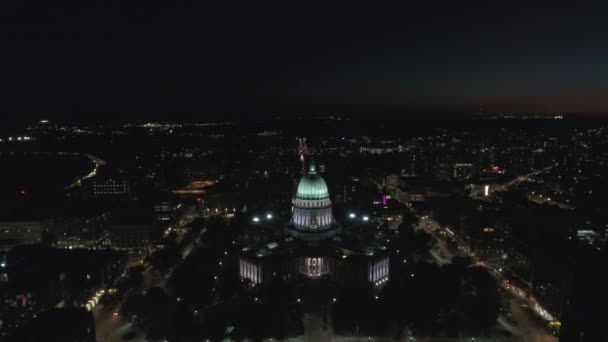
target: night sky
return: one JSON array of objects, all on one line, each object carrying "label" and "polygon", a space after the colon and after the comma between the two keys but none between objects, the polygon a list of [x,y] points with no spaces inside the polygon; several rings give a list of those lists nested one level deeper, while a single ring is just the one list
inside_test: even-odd
[{"label": "night sky", "polygon": [[518,7],[512,2],[456,2],[386,7],[370,2],[363,8],[352,4],[314,7],[307,2],[285,2],[280,6],[251,2],[246,5],[235,2],[220,6],[180,2],[169,7],[156,6],[150,1],[97,2],[81,1],[80,7],[60,7],[52,2],[5,1],[0,6],[2,57],[0,79],[3,88],[0,113],[9,120],[46,118],[92,120],[200,118],[255,115],[323,112],[362,113],[388,112],[405,116],[420,113],[459,113],[464,114],[513,112],[606,114],[608,110],[608,14],[605,8],[560,6],[550,1],[536,7]]}]

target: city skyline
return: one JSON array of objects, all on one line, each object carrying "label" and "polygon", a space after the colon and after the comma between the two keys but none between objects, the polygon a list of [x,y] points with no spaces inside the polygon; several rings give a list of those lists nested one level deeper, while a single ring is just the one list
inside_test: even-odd
[{"label": "city skyline", "polygon": [[505,116],[460,122],[458,126],[430,121],[415,127],[396,125],[377,119],[359,121],[333,116],[300,119],[203,123],[60,124],[51,120],[29,122],[19,135],[0,135],[0,168],[5,169],[0,200],[0,298],[3,302],[0,340],[41,340],[43,336],[74,336],[74,340],[107,342],[160,340],[179,341],[248,337],[282,340],[292,337],[314,342],[343,338],[408,340],[412,338],[508,341],[531,338],[549,342],[575,342],[581,333],[600,341],[606,335],[602,327],[605,281],[594,279],[605,264],[608,247],[608,218],[601,204],[608,192],[605,175],[607,136],[606,122],[559,116],[514,118]]},{"label": "city skyline", "polygon": [[229,341],[274,342],[412,341],[555,342],[608,341],[606,279],[602,275],[608,262],[608,87],[608,5],[495,2],[329,3],[318,6],[302,2],[225,2],[87,1],[69,5],[38,0],[0,3],[0,118],[0,341],[146,342]]}]

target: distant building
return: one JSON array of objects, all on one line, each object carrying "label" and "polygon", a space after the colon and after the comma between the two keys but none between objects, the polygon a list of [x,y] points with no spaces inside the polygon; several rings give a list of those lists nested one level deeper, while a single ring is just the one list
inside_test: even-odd
[{"label": "distant building", "polygon": [[456,180],[460,181],[464,181],[469,179],[472,178],[473,174],[473,165],[470,163],[456,163],[454,164],[453,173],[453,178]]},{"label": "distant building", "polygon": [[423,202],[425,199],[425,193],[427,192],[427,188],[421,184],[419,178],[411,177],[400,177],[398,181],[398,185],[395,191],[395,199],[400,202],[404,203],[409,202]]},{"label": "distant building", "polygon": [[607,245],[608,237],[608,227],[594,226],[587,224],[582,227],[577,229],[576,230],[576,237],[579,241],[583,241],[598,248],[602,248]]},{"label": "distant building", "polygon": [[487,172],[491,166],[495,164],[495,152],[493,148],[484,148],[479,149],[478,153],[478,158],[476,162],[477,166],[476,170],[475,170],[477,174],[481,174]]},{"label": "distant building", "polygon": [[505,165],[506,172],[512,175],[522,174],[530,171],[532,167],[531,163],[532,159],[532,155],[531,150],[527,147],[513,147],[504,151],[498,161],[501,165]]},{"label": "distant building", "polygon": [[174,217],[176,213],[177,207],[175,203],[168,201],[163,201],[158,203],[153,206],[156,220],[163,221],[171,221]]},{"label": "distant building", "polygon": [[382,142],[372,145],[365,145],[361,146],[359,152],[363,154],[381,154],[396,153],[404,151],[403,147],[392,142]]},{"label": "distant building", "polygon": [[119,224],[110,224],[108,227],[108,238],[110,247],[115,250],[123,250],[135,253],[144,254],[150,253],[151,233],[152,228],[150,224]]},{"label": "distant building", "polygon": [[42,240],[42,235],[46,228],[46,221],[42,220],[9,220],[7,221],[0,221],[0,240],[6,240],[13,241],[17,244],[31,244],[40,243]]},{"label": "distant building", "polygon": [[469,184],[466,188],[470,190],[468,195],[472,198],[479,199],[489,198],[495,190],[500,188],[501,187],[497,184]]},{"label": "distant building", "polygon": [[161,226],[155,223],[154,213],[152,208],[139,206],[139,204],[134,204],[129,206],[125,206],[116,209],[109,215],[109,222],[107,227],[109,244],[112,249],[126,251],[138,254],[147,254],[151,252],[151,242],[161,229]]},{"label": "distant building", "polygon": [[94,197],[111,197],[128,198],[130,195],[130,186],[129,182],[125,179],[121,178],[108,178],[104,179],[94,179],[92,185],[92,192]]},{"label": "distant building", "polygon": [[360,180],[358,176],[353,176],[343,184],[341,188],[336,195],[336,201],[344,203],[353,201],[357,192],[359,191],[360,187]]},{"label": "distant building", "polygon": [[397,174],[388,174],[384,179],[384,186],[387,190],[392,192],[393,191],[397,188],[399,179],[399,175]]},{"label": "distant building", "polygon": [[108,236],[102,217],[62,217],[51,220],[49,224],[49,231],[53,233],[55,241],[57,247],[70,249],[77,248],[93,249],[104,248],[108,247]]},{"label": "distant building", "polygon": [[449,187],[449,183],[434,181],[428,178],[420,177],[400,177],[398,183],[394,198],[398,201],[403,203],[410,202],[425,202],[428,198],[445,197],[449,197],[451,190]]},{"label": "distant building", "polygon": [[185,178],[189,181],[206,180],[214,180],[219,178],[220,174],[220,169],[218,165],[214,163],[206,162],[198,161],[200,162],[191,162],[186,165],[183,170],[183,174]]}]

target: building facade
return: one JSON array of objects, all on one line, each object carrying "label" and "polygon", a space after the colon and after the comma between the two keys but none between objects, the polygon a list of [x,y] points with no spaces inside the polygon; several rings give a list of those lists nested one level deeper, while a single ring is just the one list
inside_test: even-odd
[{"label": "building facade", "polygon": [[239,261],[239,273],[241,278],[246,279],[253,285],[261,284],[275,277],[290,279],[301,277],[313,280],[327,277],[341,284],[359,286],[380,286],[389,279],[389,257],[384,246],[371,245],[352,236],[343,236],[342,228],[336,221],[332,211],[332,203],[326,183],[318,174],[314,163],[311,163],[307,174],[303,176],[298,185],[292,203],[292,214],[283,231],[264,236],[264,229],[248,234],[251,241],[265,241],[261,243],[253,243],[243,246]]}]

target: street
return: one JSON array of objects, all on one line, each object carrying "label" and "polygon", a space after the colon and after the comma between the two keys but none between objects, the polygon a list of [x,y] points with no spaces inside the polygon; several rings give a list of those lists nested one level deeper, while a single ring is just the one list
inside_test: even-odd
[{"label": "street", "polygon": [[[145,336],[145,331],[126,321],[119,310],[120,306],[129,294],[125,294],[116,307],[106,308],[101,304],[95,306],[92,310],[94,316],[96,328],[96,337],[98,342],[139,341],[146,341]],[[153,267],[148,264],[142,273],[143,277],[143,282],[140,289],[148,289],[158,286],[163,286],[165,281],[170,275],[161,276],[159,272]],[[186,233],[186,227],[194,218],[195,213],[193,208],[189,208],[183,212],[183,216],[177,220],[176,228],[175,230],[178,234],[177,239],[181,243]],[[186,244],[181,252],[182,260],[188,256],[192,249],[193,245],[193,240]],[[118,314],[114,315],[115,311]]]},{"label": "street", "polygon": [[113,314],[113,310],[107,310],[101,305],[97,305],[92,311],[95,319],[96,327],[96,336],[97,342],[109,342],[132,341],[138,342],[139,341],[146,341],[144,332],[140,329],[129,322],[125,322],[121,314],[114,316]]},{"label": "street", "polygon": [[[498,322],[504,329],[523,339],[523,341],[538,342],[557,342],[557,338],[546,331],[530,312],[525,311],[522,305],[526,305],[539,312],[540,316],[547,320],[547,315],[541,315],[544,311],[536,301],[532,298],[527,297],[526,292],[509,283],[507,279],[494,267],[483,262],[477,262],[477,265],[488,269],[489,273],[495,278],[503,291],[508,292],[512,297],[509,302],[512,317],[508,319],[504,317],[499,317]],[[431,254],[435,260],[440,266],[451,262],[453,254],[447,247],[444,239],[437,234],[437,230],[442,229],[438,223],[428,216],[424,216],[420,221],[419,228],[423,230],[435,239],[438,251],[431,250]],[[460,245],[462,254],[471,256],[474,260],[478,260],[474,256],[466,252],[468,249]],[[451,232],[446,228],[442,228],[449,232],[443,234],[448,234]],[[454,240],[457,241],[454,235]]]}]

